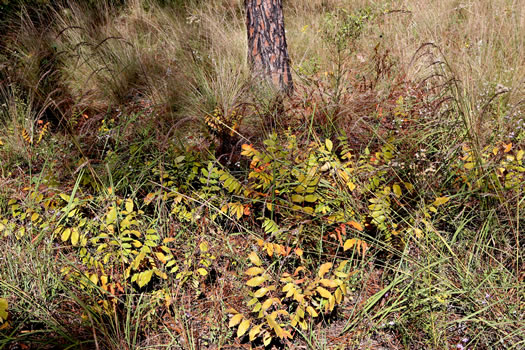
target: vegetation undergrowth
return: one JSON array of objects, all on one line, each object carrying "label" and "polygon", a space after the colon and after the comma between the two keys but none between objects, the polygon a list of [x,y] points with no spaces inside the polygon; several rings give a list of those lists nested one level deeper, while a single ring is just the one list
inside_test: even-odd
[{"label": "vegetation undergrowth", "polygon": [[202,349],[245,348],[374,349],[517,349],[525,347],[523,247],[525,197],[524,38],[523,8],[505,1],[380,2],[327,0],[285,2],[285,15],[295,86],[294,94],[285,98],[252,78],[245,56],[245,26],[240,1],[137,1],[3,2],[0,20],[0,272],[0,348],[11,349]]}]

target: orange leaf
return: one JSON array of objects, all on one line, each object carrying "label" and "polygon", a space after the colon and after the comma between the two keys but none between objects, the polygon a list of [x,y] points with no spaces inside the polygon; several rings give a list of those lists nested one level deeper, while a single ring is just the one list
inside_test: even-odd
[{"label": "orange leaf", "polygon": [[353,227],[357,230],[359,231],[363,231],[363,228],[361,224],[355,221],[350,221],[348,222],[347,223],[347,224],[352,226]]},{"label": "orange leaf", "polygon": [[250,156],[254,155],[255,154],[255,150],[251,144],[250,145],[246,144],[244,144],[241,146],[242,150],[241,155]]},{"label": "orange leaf", "polygon": [[286,247],[286,250],[284,254],[282,255],[287,256],[289,255],[291,251],[291,247],[287,246],[289,247]]},{"label": "orange leaf", "polygon": [[343,243],[341,233],[339,229],[336,229],[337,237],[338,240],[341,246],[343,245]]}]

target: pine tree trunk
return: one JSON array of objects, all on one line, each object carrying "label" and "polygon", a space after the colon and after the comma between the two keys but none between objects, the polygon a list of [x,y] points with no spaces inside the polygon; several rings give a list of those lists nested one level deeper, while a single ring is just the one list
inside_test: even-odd
[{"label": "pine tree trunk", "polygon": [[274,86],[289,94],[293,91],[293,85],[285,34],[282,0],[245,0],[246,20],[248,39],[248,57],[253,73],[257,76],[265,78],[272,82]]}]

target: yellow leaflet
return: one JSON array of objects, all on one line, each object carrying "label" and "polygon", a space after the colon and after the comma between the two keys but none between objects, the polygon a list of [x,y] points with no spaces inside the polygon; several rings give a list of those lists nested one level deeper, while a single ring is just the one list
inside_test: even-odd
[{"label": "yellow leaflet", "polygon": [[328,279],[321,279],[319,282],[325,287],[327,287],[334,288],[338,286],[338,285],[335,281]]},{"label": "yellow leaflet", "polygon": [[393,187],[393,191],[394,193],[398,198],[401,197],[402,193],[401,188],[398,184],[394,184]]},{"label": "yellow leaflet", "polygon": [[306,309],[307,312],[313,317],[317,317],[318,315],[318,314],[312,306],[308,306]]},{"label": "yellow leaflet", "polygon": [[268,333],[267,332],[264,336],[263,341],[264,346],[266,347],[271,343],[272,339],[271,335]]},{"label": "yellow leaflet", "polygon": [[260,285],[266,281],[265,277],[261,276],[257,277],[255,277],[249,280],[246,284],[251,287],[256,287]]},{"label": "yellow leaflet", "polygon": [[330,139],[326,139],[325,141],[326,147],[329,152],[331,152],[333,148],[333,144],[331,140]]},{"label": "yellow leaflet", "polygon": [[257,266],[261,266],[262,264],[262,262],[258,256],[257,253],[252,251],[249,255],[248,257],[253,264]]},{"label": "yellow leaflet", "polygon": [[116,219],[117,216],[117,212],[115,207],[112,207],[108,213],[107,212],[106,222],[108,225],[114,223]]},{"label": "yellow leaflet", "polygon": [[328,311],[333,311],[333,310],[335,306],[335,298],[336,297],[332,296],[329,298],[329,302],[326,307],[330,310]]},{"label": "yellow leaflet", "polygon": [[127,199],[125,203],[125,208],[128,213],[131,213],[133,210],[134,205],[132,200],[131,199]]},{"label": "yellow leaflet", "polygon": [[208,243],[206,241],[202,241],[204,242],[200,243],[199,248],[201,252],[207,252],[209,248]]},{"label": "yellow leaflet", "polygon": [[435,206],[439,206],[448,202],[450,199],[450,198],[445,196],[443,197],[437,197],[433,203],[431,203]]},{"label": "yellow leaflet", "polygon": [[353,238],[346,241],[345,242],[343,247],[344,251],[350,249],[356,244],[357,240],[356,238]]},{"label": "yellow leaflet", "polygon": [[304,197],[300,195],[296,194],[294,194],[293,196],[292,194],[291,200],[294,202],[298,203],[302,203],[304,201]]},{"label": "yellow leaflet", "polygon": [[237,331],[237,337],[240,337],[244,335],[249,328],[250,324],[250,322],[248,319],[244,319],[239,326],[238,330]]},{"label": "yellow leaflet", "polygon": [[249,276],[254,276],[259,274],[263,272],[264,270],[263,268],[257,267],[251,267],[244,273]]},{"label": "yellow leaflet", "polygon": [[73,246],[76,246],[78,242],[79,238],[79,233],[77,229],[75,228],[73,228],[71,234],[71,242]]},{"label": "yellow leaflet", "polygon": [[288,283],[282,288],[283,293],[284,292],[287,292],[293,289],[294,289],[294,283],[290,283],[292,282]]},{"label": "yellow leaflet", "polygon": [[322,264],[319,270],[318,275],[321,278],[329,271],[332,266],[332,263],[324,263],[326,264]]},{"label": "yellow leaflet", "polygon": [[260,298],[264,296],[269,290],[268,288],[264,288],[264,287],[259,289],[254,293],[254,297],[256,298]]},{"label": "yellow leaflet", "polygon": [[516,157],[517,160],[520,161],[523,159],[525,152],[524,150],[521,150],[517,152]]},{"label": "yellow leaflet", "polygon": [[256,340],[255,339],[260,332],[261,328],[262,328],[263,324],[261,324],[257,326],[252,328],[249,333],[249,337],[250,341]]},{"label": "yellow leaflet", "polygon": [[335,298],[337,303],[341,303],[342,301],[342,296],[343,298],[342,292],[340,288],[338,288],[335,292]]},{"label": "yellow leaflet", "polygon": [[329,291],[322,287],[317,287],[316,289],[319,294],[320,295],[324,298],[328,299],[332,297],[331,293]]},{"label": "yellow leaflet", "polygon": [[273,299],[269,298],[271,299],[267,299],[262,305],[261,309],[262,311],[266,311],[273,303]]},{"label": "yellow leaflet", "polygon": [[150,270],[140,273],[137,279],[137,282],[140,288],[141,288],[150,282],[151,279],[153,274],[153,270]]},{"label": "yellow leaflet", "polygon": [[62,233],[61,238],[62,241],[64,242],[68,240],[70,236],[71,232],[70,228],[66,228]]},{"label": "yellow leaflet", "polygon": [[233,327],[240,323],[243,317],[243,315],[239,313],[239,314],[234,315],[231,319],[229,323],[229,327]]},{"label": "yellow leaflet", "polygon": [[271,243],[266,246],[267,252],[267,254],[271,257],[273,256],[274,248],[273,244]]}]

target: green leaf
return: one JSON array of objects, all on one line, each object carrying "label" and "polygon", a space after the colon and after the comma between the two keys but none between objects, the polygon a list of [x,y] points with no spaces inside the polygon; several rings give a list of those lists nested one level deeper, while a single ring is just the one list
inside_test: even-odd
[{"label": "green leaf", "polygon": [[262,304],[259,302],[257,302],[254,307],[252,311],[253,312],[255,313],[260,311],[262,307]]},{"label": "green leaf", "polygon": [[78,213],[78,209],[73,209],[68,213],[67,217],[68,215],[68,218],[70,218],[74,216]]},{"label": "green leaf", "polygon": [[265,231],[266,233],[271,234],[276,232],[280,229],[279,228],[276,222],[268,218],[265,218],[262,227]]},{"label": "green leaf", "polygon": [[251,299],[247,304],[248,307],[253,305],[258,302],[258,299],[254,297],[254,298]]},{"label": "green leaf", "polygon": [[200,275],[205,276],[209,273],[203,268],[199,268],[197,271]]},{"label": "green leaf", "polygon": [[291,196],[291,200],[294,202],[298,203],[302,203],[304,201],[304,197],[301,195],[295,194]]},{"label": "green leaf", "polygon": [[317,195],[311,194],[312,195],[308,195],[304,197],[305,201],[312,203],[317,201],[319,197]]}]

